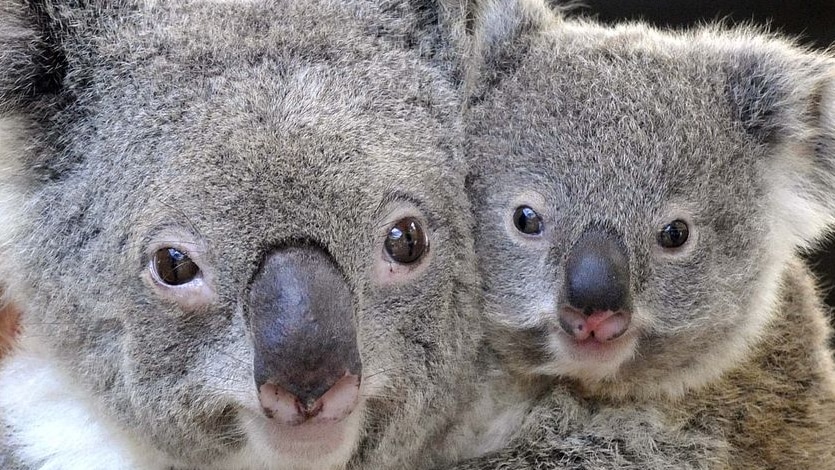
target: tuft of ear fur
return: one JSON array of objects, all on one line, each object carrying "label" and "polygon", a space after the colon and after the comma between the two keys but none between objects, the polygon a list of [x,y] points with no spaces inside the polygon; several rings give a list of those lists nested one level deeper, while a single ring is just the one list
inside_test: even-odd
[{"label": "tuft of ear fur", "polygon": [[835,223],[835,60],[823,55],[786,48],[783,43],[762,42],[758,44],[744,44],[730,54],[726,67],[727,80],[726,93],[742,127],[762,145],[767,146],[776,157],[769,161],[765,174],[774,190],[770,193],[777,211],[773,226],[782,228],[783,236],[795,246],[809,246],[816,243]]},{"label": "tuft of ear fur", "polygon": [[827,79],[827,69],[832,65],[814,54],[799,54],[782,49],[782,44],[765,42],[750,44],[744,41],[740,48],[731,53],[725,71],[727,75],[726,94],[745,130],[762,142],[772,143],[804,133],[809,125],[814,125],[817,118],[814,103],[817,98],[815,94],[821,82]]},{"label": "tuft of ear fur", "polygon": [[66,59],[61,47],[61,35],[68,27],[55,5],[48,1],[18,1],[2,0],[0,4],[0,66],[0,113],[21,110],[36,112],[46,105],[53,104],[61,89],[66,69]]},{"label": "tuft of ear fur", "polygon": [[468,29],[472,35],[471,46],[469,53],[471,62],[465,84],[468,97],[476,100],[515,69],[520,59],[525,56],[524,52],[529,46],[529,40],[539,32],[552,30],[561,23],[563,17],[555,10],[550,9],[546,3],[538,0],[474,0],[468,7]]}]

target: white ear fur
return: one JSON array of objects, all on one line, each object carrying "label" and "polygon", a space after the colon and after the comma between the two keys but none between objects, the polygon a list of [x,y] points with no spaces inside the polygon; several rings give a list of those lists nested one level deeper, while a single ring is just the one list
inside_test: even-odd
[{"label": "white ear fur", "polygon": [[476,41],[483,51],[490,51],[500,47],[504,43],[515,40],[524,29],[532,24],[542,28],[558,23],[560,17],[554,11],[550,10],[544,2],[532,0],[488,0],[477,4],[475,13],[476,21]]},{"label": "white ear fur", "polygon": [[471,9],[471,15],[473,19],[473,30],[472,37],[464,54],[471,59],[466,71],[465,86],[465,96],[476,96],[486,91],[483,87],[490,77],[501,73],[503,59],[528,33],[550,30],[561,24],[562,18],[558,13],[550,9],[545,2],[538,0],[485,0],[475,2]]},{"label": "white ear fur", "polygon": [[810,111],[807,124],[809,129],[797,136],[800,141],[794,140],[779,145],[777,151],[782,154],[776,159],[777,165],[770,170],[768,177],[772,183],[774,203],[778,210],[776,222],[784,227],[784,236],[794,241],[793,245],[807,247],[816,243],[835,226],[835,65],[831,64],[827,72],[816,84],[816,89],[809,92],[808,106]]}]

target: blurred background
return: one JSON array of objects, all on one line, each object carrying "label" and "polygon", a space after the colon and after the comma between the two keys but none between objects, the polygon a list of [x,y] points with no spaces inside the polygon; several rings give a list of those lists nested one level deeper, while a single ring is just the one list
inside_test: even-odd
[{"label": "blurred background", "polygon": [[[660,27],[680,28],[717,20],[722,20],[730,24],[743,23],[752,23],[770,26],[771,30],[782,32],[798,39],[801,43],[819,48],[827,48],[835,44],[835,0],[790,1],[770,0],[745,0],[739,1],[717,0],[580,0],[570,14],[592,17],[609,24],[627,19],[642,20]],[[826,300],[831,307],[835,307],[835,240],[831,240],[816,251],[808,255],[809,261],[821,278],[821,286],[826,294]],[[560,1],[554,3],[563,4],[567,2]]]}]

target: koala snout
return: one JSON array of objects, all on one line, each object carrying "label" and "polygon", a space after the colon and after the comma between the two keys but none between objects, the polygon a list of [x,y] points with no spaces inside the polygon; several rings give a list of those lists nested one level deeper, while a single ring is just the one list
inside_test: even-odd
[{"label": "koala snout", "polygon": [[559,321],[561,328],[576,339],[582,341],[592,336],[599,341],[609,341],[622,335],[628,327],[631,320],[631,306],[629,260],[620,238],[611,232],[592,229],[585,232],[570,250],[565,267],[565,307],[559,312]]},{"label": "koala snout", "polygon": [[309,247],[292,247],[275,251],[269,255],[252,283],[249,296],[249,312],[254,348],[254,375],[260,401],[265,413],[283,424],[301,424],[309,419],[324,420],[340,420],[351,412],[358,401],[362,367],[358,349],[351,292],[344,278],[330,257],[321,249]]}]

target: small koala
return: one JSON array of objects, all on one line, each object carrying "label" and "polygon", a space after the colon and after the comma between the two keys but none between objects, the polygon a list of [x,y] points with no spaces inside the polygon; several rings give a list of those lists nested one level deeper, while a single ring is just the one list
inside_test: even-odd
[{"label": "small koala", "polygon": [[428,2],[247,0],[119,1],[60,2],[0,0],[0,279],[7,283],[7,297],[24,311],[18,346],[0,365],[0,467],[7,469],[249,469],[414,468],[433,447],[472,391],[475,357],[481,340],[471,218],[460,159],[459,95]]},{"label": "small koala", "polygon": [[532,411],[515,415],[519,426],[507,448],[457,468],[665,468],[738,468],[835,468],[835,369],[826,342],[830,332],[809,271],[797,258],[797,251],[815,243],[835,221],[835,59],[758,31],[711,26],[683,32],[662,32],[638,23],[607,27],[589,21],[561,18],[528,0],[483,2],[474,20],[472,56],[464,115],[465,151],[474,169],[468,182],[477,219],[476,248],[485,290],[485,315],[492,324],[489,336],[508,369],[536,400]]}]

